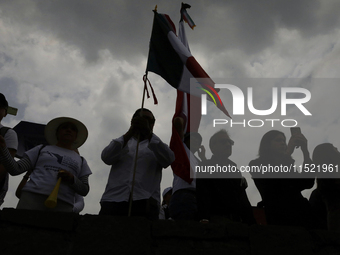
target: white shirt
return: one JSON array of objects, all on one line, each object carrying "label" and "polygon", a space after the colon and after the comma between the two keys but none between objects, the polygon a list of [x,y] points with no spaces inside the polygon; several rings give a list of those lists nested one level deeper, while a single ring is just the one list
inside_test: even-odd
[{"label": "white shirt", "polygon": [[[133,200],[149,199],[151,197],[155,199],[160,203],[160,184],[162,176],[162,168],[166,168],[173,162],[175,157],[174,154],[167,145],[162,142],[154,133],[149,141],[147,138],[139,143],[138,158],[137,162],[133,195]],[[101,199],[101,202],[119,202],[128,201],[132,185],[134,165],[134,161],[136,152],[137,140],[133,136],[123,148],[124,140],[122,135],[119,139],[114,139],[103,151],[101,157],[105,164],[112,165],[105,191]]]},{"label": "white shirt", "polygon": [[173,194],[178,190],[183,189],[187,189],[195,191],[196,189],[196,173],[195,168],[198,164],[199,166],[199,161],[186,145],[183,142],[183,145],[190,161],[191,170],[192,169],[194,174],[192,182],[189,185],[189,183],[185,181],[174,173],[173,172],[174,177],[173,182]]},{"label": "white shirt", "polygon": [[[30,180],[25,185],[22,190],[45,195],[50,195],[58,179],[57,177],[59,170],[63,169],[68,171],[78,178],[88,175],[92,173],[85,159],[82,159],[75,151],[66,149],[52,145],[46,145],[40,152],[40,156],[38,152],[41,146],[37,146],[26,152],[25,153],[29,158],[32,164],[35,168],[30,176]],[[58,194],[58,199],[73,205],[75,201],[75,191],[65,183],[61,182]]]}]

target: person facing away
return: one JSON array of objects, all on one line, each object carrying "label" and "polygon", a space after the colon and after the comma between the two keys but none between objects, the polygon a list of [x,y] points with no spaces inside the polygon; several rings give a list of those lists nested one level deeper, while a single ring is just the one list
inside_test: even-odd
[{"label": "person facing away", "polygon": [[[273,225],[284,225],[297,226],[312,227],[313,223],[313,217],[310,205],[307,199],[302,196],[301,191],[312,188],[314,184],[314,178],[309,178],[305,174],[296,172],[291,172],[284,177],[275,178],[275,173],[268,178],[260,173],[256,173],[252,172],[251,174],[255,184],[261,195],[268,224]],[[258,166],[283,166],[292,167],[295,161],[291,156],[297,146],[299,146],[303,154],[303,165],[312,163],[310,158],[306,139],[303,134],[298,134],[292,135],[287,145],[285,136],[283,132],[275,130],[271,130],[264,135],[261,140],[259,150],[259,157],[249,163],[249,167]]]},{"label": "person facing away", "polygon": [[[183,143],[184,148],[190,163],[189,167],[184,166],[185,170],[181,165],[181,169],[173,170],[173,188],[172,195],[169,206],[170,217],[175,220],[197,220],[197,211],[196,188],[195,167],[199,165],[200,161],[194,154],[198,151],[198,156],[205,159],[205,150],[203,146],[201,146],[202,138],[200,134],[196,132],[189,132],[184,135],[184,121],[182,117],[175,117],[173,122],[175,129]],[[175,173],[180,170],[181,171],[187,171],[187,173],[193,172],[193,177],[191,183],[188,182]]]},{"label": "person facing away", "polygon": [[[322,174],[318,174],[317,179],[317,188],[314,192],[319,192],[321,199],[325,205],[326,211],[326,217],[327,226],[328,230],[336,231],[340,231],[340,180],[338,171],[340,163],[340,152],[330,143],[324,143],[317,146],[316,147],[313,152],[313,161],[319,168],[324,170],[328,168],[328,176],[322,176]],[[322,211],[322,204],[320,208]],[[321,222],[323,222],[321,218]]]},{"label": "person facing away", "polygon": [[[160,138],[153,133],[153,129],[155,122],[154,116],[150,110],[144,108],[136,110],[132,118],[130,128],[124,135],[111,141],[109,145],[102,151],[101,157],[104,163],[111,166],[110,172],[105,190],[100,202],[101,207],[99,215],[115,215],[128,216],[130,202],[132,198],[131,216],[142,216],[152,220],[158,219],[160,204],[160,184],[162,176],[162,169],[168,167],[174,160],[174,154],[166,144],[162,142]],[[138,155],[135,166],[135,160],[137,144],[138,144]],[[135,175],[134,183],[133,185],[134,171]]]},{"label": "person facing away", "polygon": [[[15,155],[17,150],[18,144],[18,140],[16,132],[12,129],[5,127],[1,124],[2,119],[7,116],[7,111],[9,106],[7,101],[5,97],[1,92],[0,95],[0,135],[2,135],[3,136],[9,152],[13,159]],[[0,163],[0,207],[3,203],[8,189],[9,174],[1,163],[1,160]]]},{"label": "person facing away", "polygon": [[[255,223],[251,205],[249,201],[245,190],[247,186],[246,182],[239,171],[223,173],[223,175],[209,176],[209,178],[197,178],[197,193],[198,207],[200,222],[209,222],[212,216],[221,216],[226,217],[234,221],[243,222],[250,225]],[[209,146],[212,153],[211,159],[204,161],[201,165],[208,166],[233,167],[237,167],[235,163],[228,158],[232,155],[232,147],[234,144],[226,130],[223,129],[213,134],[209,141]]]},{"label": "person facing away", "polygon": [[[73,212],[74,203],[76,194],[83,196],[87,195],[89,191],[88,177],[92,173],[85,159],[81,157],[75,150],[79,147],[86,141],[88,134],[86,126],[78,120],[67,117],[60,117],[52,120],[45,126],[45,137],[49,145],[39,145],[25,152],[24,157],[18,161],[13,160],[8,151],[4,139],[0,136],[0,158],[9,174],[13,175],[17,175],[31,170],[30,179],[22,189],[20,199],[16,208],[18,209],[41,210],[47,210],[67,212]],[[47,208],[44,203],[56,185],[58,178],[62,178],[58,194],[57,203],[55,208]]]}]

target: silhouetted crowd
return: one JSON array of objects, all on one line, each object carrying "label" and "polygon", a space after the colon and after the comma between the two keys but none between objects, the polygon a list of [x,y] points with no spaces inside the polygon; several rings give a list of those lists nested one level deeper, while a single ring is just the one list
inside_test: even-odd
[{"label": "silhouetted crowd", "polygon": [[[238,169],[237,164],[230,159],[234,142],[227,131],[223,129],[210,136],[209,147],[212,154],[211,158],[207,159],[201,136],[198,132],[186,132],[186,122],[181,116],[173,119],[172,137],[178,140],[169,147],[153,132],[155,117],[149,109],[138,109],[133,115],[130,126],[124,135],[114,139],[102,150],[101,157],[102,161],[111,167],[106,188],[101,198],[99,215],[140,216],[153,220],[161,219],[168,220],[191,220],[206,224],[224,219],[249,224],[261,224],[254,214],[254,210],[249,201],[246,191],[248,184],[241,171],[226,171],[216,175],[200,173],[195,169],[207,169],[211,166],[220,166],[231,169]],[[275,172],[265,171],[254,171],[250,173],[262,199],[256,208],[265,215],[265,225],[302,226],[308,228],[325,229],[340,231],[340,181],[338,170],[340,159],[340,152],[330,143],[324,143],[315,147],[311,159],[306,138],[300,131],[293,132],[287,143],[285,134],[281,131],[271,130],[263,135],[259,147],[258,157],[248,163],[251,169],[260,169],[266,166],[290,169],[296,164],[292,156],[298,148],[302,152],[303,162],[298,171],[291,171],[286,175],[278,176]],[[90,192],[89,177],[92,173],[85,159],[79,154],[78,149],[87,140],[88,130],[83,123],[73,118],[59,117],[51,120],[46,126],[44,135],[50,145],[39,145],[25,152],[24,158],[14,160],[18,145],[17,133],[12,129],[1,125],[1,120],[7,115],[8,103],[4,95],[0,93],[0,206],[4,201],[8,186],[9,175],[24,175],[15,195],[19,198],[17,209],[71,212],[79,213],[84,207],[84,197]],[[162,192],[162,202],[160,187],[163,169],[169,166],[173,169],[173,184]],[[316,180],[317,186],[308,200],[300,193],[304,190],[312,189]],[[331,175],[320,175],[325,166]]]}]

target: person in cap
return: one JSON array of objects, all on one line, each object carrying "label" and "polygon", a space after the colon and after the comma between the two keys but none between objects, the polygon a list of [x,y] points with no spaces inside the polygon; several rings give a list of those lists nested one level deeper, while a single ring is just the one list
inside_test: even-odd
[{"label": "person in cap", "polygon": [[[11,158],[6,146],[4,139],[0,136],[0,158],[9,174],[16,175],[32,170],[29,180],[23,188],[17,207],[17,209],[48,210],[68,212],[72,212],[74,206],[76,193],[82,196],[87,196],[89,189],[88,177],[92,173],[85,159],[78,154],[75,150],[81,146],[86,140],[88,135],[88,131],[84,124],[75,119],[67,117],[60,117],[52,120],[45,126],[45,137],[49,144],[48,146],[41,145],[37,146],[26,152],[23,158],[19,161],[15,161]],[[44,203],[57,183],[58,178],[61,178],[61,183],[58,194],[57,205],[54,209],[45,207]]]},{"label": "person in cap", "polygon": [[[18,140],[16,132],[12,129],[5,127],[1,124],[2,119],[8,114],[8,108],[9,106],[7,101],[5,97],[1,92],[0,94],[0,135],[3,136],[5,142],[7,146],[9,152],[12,157],[14,157],[16,153],[18,145]],[[0,205],[2,205],[8,189],[8,185],[9,175],[6,170],[2,164],[0,164]]]},{"label": "person in cap", "polygon": [[[132,118],[129,130],[122,136],[111,141],[109,145],[102,151],[101,157],[104,163],[111,166],[108,182],[100,202],[101,208],[99,215],[118,215],[125,216],[129,215],[129,210],[131,216],[141,216],[153,220],[158,219],[160,204],[160,185],[162,174],[162,169],[168,167],[174,160],[174,154],[166,144],[162,142],[160,138],[153,133],[155,118],[150,110],[143,108],[136,111]],[[138,156],[136,160],[136,168],[134,169],[135,165],[135,160],[137,144],[138,144]],[[135,179],[133,184],[134,171],[135,171]],[[130,211],[130,202],[131,200],[132,206]]]}]

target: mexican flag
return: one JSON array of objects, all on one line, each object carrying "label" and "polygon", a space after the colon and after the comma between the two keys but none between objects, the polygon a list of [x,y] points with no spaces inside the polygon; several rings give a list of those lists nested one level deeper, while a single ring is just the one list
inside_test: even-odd
[{"label": "mexican flag", "polygon": [[[173,87],[179,90],[195,96],[199,97],[203,94],[208,94],[215,98],[216,106],[223,111],[226,115],[230,117],[229,113],[228,113],[214,88],[214,83],[212,80],[192,55],[189,50],[176,35],[176,28],[168,15],[164,14],[160,14],[154,11],[154,18],[152,32],[150,42],[148,60],[146,72],[150,71],[159,75],[163,78]],[[195,80],[191,81],[192,78],[196,79],[201,78],[205,78],[204,83]],[[190,87],[190,81],[194,85]]]}]

